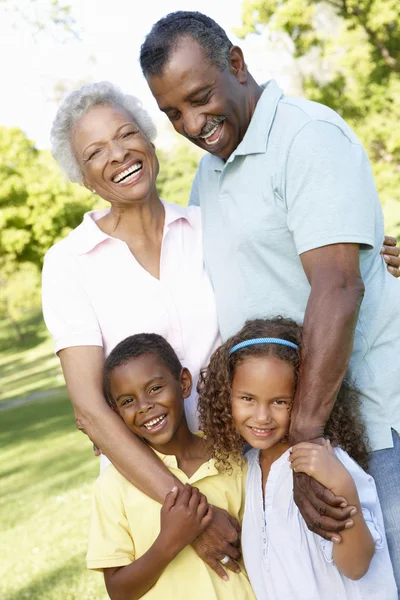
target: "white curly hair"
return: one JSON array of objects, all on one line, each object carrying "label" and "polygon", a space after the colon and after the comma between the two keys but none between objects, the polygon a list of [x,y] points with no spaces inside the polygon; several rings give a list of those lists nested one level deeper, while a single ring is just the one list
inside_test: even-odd
[{"label": "white curly hair", "polygon": [[83,175],[72,148],[71,138],[74,127],[81,117],[91,108],[97,105],[109,105],[124,108],[131,116],[143,134],[152,142],[155,138],[157,133],[153,121],[143,107],[139,99],[131,95],[124,94],[120,89],[108,81],[85,84],[80,88],[70,93],[65,99],[58,110],[51,129],[51,147],[52,155],[71,182],[83,183]]}]

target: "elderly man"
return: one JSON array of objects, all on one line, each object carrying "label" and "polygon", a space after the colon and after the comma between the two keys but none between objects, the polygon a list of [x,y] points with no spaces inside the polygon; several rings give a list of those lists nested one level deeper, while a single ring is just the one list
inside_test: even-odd
[{"label": "elderly man", "polygon": [[[160,109],[168,116],[176,131],[209,153],[201,161],[192,189],[191,202],[202,207],[205,262],[216,293],[220,329],[224,339],[239,329],[248,318],[281,314],[304,322],[304,348],[300,383],[296,394],[290,440],[318,442],[347,368],[362,391],[364,415],[372,448],[371,471],[376,480],[384,514],[392,560],[400,584],[400,503],[397,498],[400,487],[400,314],[400,283],[388,274],[380,250],[383,233],[383,217],[368,158],[352,130],[334,111],[317,103],[286,97],[273,80],[260,87],[249,73],[241,49],[231,43],[223,30],[211,19],[197,12],[176,12],[154,24],[141,49],[141,67]],[[295,499],[311,529],[338,542],[339,532],[349,521],[352,507],[338,508],[341,501],[304,474],[294,474]]]}]

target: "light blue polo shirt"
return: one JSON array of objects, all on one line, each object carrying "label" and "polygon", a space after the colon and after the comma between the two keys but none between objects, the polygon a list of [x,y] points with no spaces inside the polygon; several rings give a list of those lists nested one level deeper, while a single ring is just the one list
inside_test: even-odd
[{"label": "light blue polo shirt", "polygon": [[325,106],[305,100],[285,97],[273,80],[266,84],[244,138],[227,162],[209,154],[202,159],[192,187],[191,203],[201,205],[205,262],[215,291],[221,335],[225,339],[238,331],[247,319],[283,315],[302,322],[311,288],[302,267],[300,255],[309,250],[336,243],[360,243],[360,267],[366,290],[359,317],[350,367],[350,374],[362,391],[364,413],[373,450],[392,447],[391,427],[400,433],[400,282],[388,273],[380,251],[384,235],[382,213],[368,158],[356,136],[339,115]]}]

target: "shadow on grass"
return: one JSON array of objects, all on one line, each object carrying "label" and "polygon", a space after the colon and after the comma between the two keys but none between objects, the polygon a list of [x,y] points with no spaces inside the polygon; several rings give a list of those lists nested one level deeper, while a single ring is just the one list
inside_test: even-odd
[{"label": "shadow on grass", "polygon": [[40,311],[35,311],[25,319],[22,325],[23,341],[18,340],[15,332],[9,320],[5,319],[0,322],[0,353],[6,355],[17,350],[25,351],[35,347],[45,340],[48,335],[45,328],[42,315]]},{"label": "shadow on grass", "polygon": [[70,580],[75,581],[77,572],[81,571],[84,563],[84,558],[81,554],[77,554],[66,562],[60,567],[54,569],[43,575],[32,579],[29,585],[22,587],[12,594],[7,596],[7,600],[22,600],[25,598],[32,600],[44,600],[50,597],[52,591],[56,588],[63,588]]},{"label": "shadow on grass", "polygon": [[16,408],[7,410],[1,413],[0,438],[0,446],[4,451],[10,446],[14,446],[24,442],[38,440],[42,442],[47,438],[52,437],[58,437],[62,434],[75,430],[75,421],[72,406],[69,400],[65,396],[61,398],[52,398],[46,401],[38,401],[20,406]]},{"label": "shadow on grass", "polygon": [[47,498],[58,496],[95,478],[97,470],[90,447],[84,435],[76,432],[74,414],[69,400],[65,396],[45,401],[37,401],[4,411],[1,415],[0,446],[3,452],[8,452],[8,461],[3,461],[0,465],[0,487],[3,491],[0,497],[0,511],[7,511],[7,506],[13,505],[13,510],[9,512],[7,527],[12,527],[16,523],[20,523],[31,517],[23,505],[17,500],[25,495],[28,486],[31,493],[42,495]]}]

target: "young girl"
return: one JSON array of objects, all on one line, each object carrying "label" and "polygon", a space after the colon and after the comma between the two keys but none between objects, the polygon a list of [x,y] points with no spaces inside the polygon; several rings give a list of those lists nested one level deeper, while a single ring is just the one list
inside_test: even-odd
[{"label": "young girl", "polygon": [[[246,485],[246,504],[242,530],[242,549],[246,567],[254,591],[259,600],[397,600],[397,594],[386,542],[381,511],[373,479],[361,467],[366,468],[368,455],[365,439],[365,431],[360,418],[357,392],[344,382],[325,430],[326,439],[321,444],[301,443],[291,448],[288,439],[290,413],[299,371],[301,327],[292,321],[279,317],[272,320],[250,320],[237,335],[232,337],[214,353],[209,366],[202,374],[199,386],[199,408],[201,425],[220,469],[229,469],[228,458],[235,454],[239,461],[246,443],[253,447],[246,455],[249,466]],[[308,474],[356,507],[358,513],[353,516],[354,526],[342,532],[342,542],[335,544],[320,537],[308,529],[293,499],[293,471]]]}]

